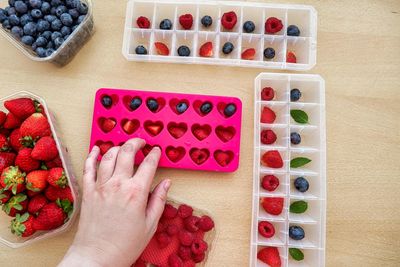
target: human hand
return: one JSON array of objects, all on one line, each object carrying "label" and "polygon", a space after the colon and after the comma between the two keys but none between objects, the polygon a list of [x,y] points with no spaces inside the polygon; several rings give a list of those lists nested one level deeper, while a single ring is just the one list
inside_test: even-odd
[{"label": "human hand", "polygon": [[149,195],[153,178],[160,158],[161,150],[155,146],[138,168],[135,174],[133,164],[135,155],[145,144],[144,140],[136,138],[128,140],[122,147],[113,147],[102,157],[96,176],[96,164],[99,153],[99,148],[95,146],[89,154],[84,167],[82,204],[79,226],[73,243],[66,255],[59,266],[114,266],[130,266],[140,255],[156,231],[157,225],[164,208],[165,203],[170,185],[170,180],[165,180],[156,186],[151,195]]}]

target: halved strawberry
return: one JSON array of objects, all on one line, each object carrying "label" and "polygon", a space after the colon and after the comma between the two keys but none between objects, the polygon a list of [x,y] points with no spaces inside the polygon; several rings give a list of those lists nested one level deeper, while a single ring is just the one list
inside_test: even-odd
[{"label": "halved strawberry", "polygon": [[192,127],[192,132],[193,134],[197,139],[201,141],[205,139],[210,135],[212,130],[211,127],[212,126],[206,125],[194,124]]},{"label": "halved strawberry", "polygon": [[140,122],[139,121],[134,119],[135,120],[127,120],[122,122],[122,129],[128,134],[132,134],[139,128],[140,124]]},{"label": "halved strawberry", "polygon": [[261,199],[261,204],[263,208],[268,214],[275,215],[280,215],[282,212],[284,203],[284,199],[281,197],[265,197]]},{"label": "halved strawberry", "polygon": [[182,147],[176,147],[170,146],[166,148],[166,154],[169,159],[173,162],[175,163],[182,159],[186,152],[184,148]]},{"label": "halved strawberry", "polygon": [[214,157],[217,162],[217,163],[223,167],[227,166],[233,159],[234,157],[234,153],[231,151],[226,151],[218,150],[214,152]]},{"label": "halved strawberry", "polygon": [[101,120],[101,129],[106,133],[107,133],[113,130],[116,124],[116,123],[115,119],[111,118],[103,118],[105,119]]},{"label": "halved strawberry", "polygon": [[249,48],[242,52],[241,57],[242,59],[247,60],[254,60],[254,59],[256,52],[254,48]]},{"label": "halved strawberry", "polygon": [[113,147],[115,145],[110,141],[106,142],[102,142],[98,144],[95,144],[99,147],[100,151],[100,155],[104,155],[107,151]]},{"label": "halved strawberry", "polygon": [[266,248],[262,248],[257,254],[257,258],[261,261],[267,264],[271,267],[281,267],[281,261],[278,249],[275,247],[264,247]]},{"label": "halved strawberry", "polygon": [[148,133],[152,136],[156,136],[162,131],[164,126],[163,125],[161,121],[151,122],[153,121],[147,121],[144,123],[144,127],[147,133]]},{"label": "halved strawberry", "polygon": [[207,42],[205,43],[200,47],[199,54],[201,57],[212,57],[213,55],[213,46],[212,42]]},{"label": "halved strawberry", "polygon": [[269,107],[265,106],[262,111],[261,116],[261,123],[273,123],[275,121],[276,117],[276,116],[275,112],[271,109]]},{"label": "halved strawberry", "polygon": [[158,54],[161,55],[165,55],[163,56],[169,55],[169,51],[170,52],[168,47],[163,43],[159,42],[155,42],[155,44],[154,44],[156,48]]},{"label": "halved strawberry", "polygon": [[206,149],[202,149],[195,148],[191,149],[189,153],[191,158],[196,164],[200,165],[204,163],[209,157],[210,154],[208,150]]},{"label": "halved strawberry", "polygon": [[287,54],[286,62],[291,63],[297,63],[297,59],[295,53],[291,51],[290,50]]},{"label": "halved strawberry", "polygon": [[187,30],[191,29],[191,28],[193,24],[193,16],[190,14],[184,14],[179,17],[179,22],[183,28]]},{"label": "halved strawberry", "polygon": [[273,168],[282,168],[283,166],[283,162],[282,158],[280,154],[277,150],[270,150],[263,154],[262,159],[262,163],[268,167]]}]

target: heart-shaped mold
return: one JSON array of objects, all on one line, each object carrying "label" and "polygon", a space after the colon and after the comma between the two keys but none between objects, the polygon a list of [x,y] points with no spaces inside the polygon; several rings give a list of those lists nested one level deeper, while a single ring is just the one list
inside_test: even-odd
[{"label": "heart-shaped mold", "polygon": [[[213,104],[209,101],[203,101],[197,100],[193,102],[193,107],[196,112],[201,116],[205,116],[211,112],[214,107],[213,108]],[[203,112],[202,109],[202,105],[203,107]]]},{"label": "heart-shaped mold", "polygon": [[118,95],[114,94],[102,94],[99,100],[102,106],[107,109],[110,109],[118,103],[119,99]]},{"label": "heart-shaped mold", "polygon": [[147,107],[151,112],[156,113],[163,109],[165,106],[166,102],[164,98],[160,97],[158,98],[150,97],[146,99],[146,103],[145,103]]},{"label": "heart-shaped mold", "polygon": [[214,153],[214,157],[216,161],[220,166],[224,167],[228,165],[233,159],[234,158],[234,154],[232,151],[228,151],[216,150]]},{"label": "heart-shaped mold", "polygon": [[104,155],[110,148],[114,147],[114,143],[110,141],[105,141],[99,140],[95,142],[95,145],[99,147],[100,151],[100,155]]},{"label": "heart-shaped mold", "polygon": [[171,110],[173,110],[176,114],[180,115],[186,112],[190,105],[189,101],[185,99],[180,99],[175,98],[171,99],[169,103]]},{"label": "heart-shaped mold", "polygon": [[206,125],[195,124],[193,126],[192,124],[191,130],[193,134],[197,139],[201,141],[207,138],[211,133],[212,129],[210,125],[204,124]]},{"label": "heart-shaped mold", "polygon": [[163,130],[164,126],[162,122],[160,121],[146,121],[144,124],[144,128],[147,133],[152,136],[157,136]]},{"label": "heart-shaped mold", "polygon": [[236,132],[235,128],[231,126],[226,127],[219,125],[215,130],[216,134],[221,141],[226,142],[230,141],[234,136],[235,136]]},{"label": "heart-shaped mold", "polygon": [[218,102],[217,108],[219,112],[223,117],[228,118],[232,117],[237,111],[237,107],[236,105],[232,103],[228,103],[220,102],[219,104]]},{"label": "heart-shaped mold", "polygon": [[101,117],[98,119],[98,123],[99,127],[104,133],[108,133],[112,131],[115,127],[117,123],[115,119],[110,117],[111,118]]},{"label": "heart-shaped mold", "polygon": [[123,103],[126,108],[131,112],[137,110],[143,103],[143,99],[139,96],[133,96],[127,95],[123,97]]},{"label": "heart-shaped mold", "polygon": [[188,127],[187,127],[186,123],[182,123],[170,122],[167,127],[168,131],[171,135],[172,136],[176,139],[178,139],[182,137],[187,131]]},{"label": "heart-shaped mold", "polygon": [[194,163],[195,163],[198,165],[200,165],[204,163],[209,158],[210,154],[209,150],[204,148],[202,149],[196,148],[192,148],[189,152],[190,156]]},{"label": "heart-shaped mold", "polygon": [[124,132],[130,135],[137,131],[137,130],[140,126],[140,124],[139,120],[135,119],[130,120],[126,119],[123,119],[121,122],[121,126]]},{"label": "heart-shaped mold", "polygon": [[162,148],[158,145],[154,145],[146,144],[145,145],[142,149],[142,152],[145,157],[147,156],[154,147],[159,147],[160,149]]},{"label": "heart-shaped mold", "polygon": [[166,149],[166,155],[168,159],[175,163],[176,163],[182,159],[186,153],[186,151],[184,147],[181,146],[177,147],[169,146]]}]

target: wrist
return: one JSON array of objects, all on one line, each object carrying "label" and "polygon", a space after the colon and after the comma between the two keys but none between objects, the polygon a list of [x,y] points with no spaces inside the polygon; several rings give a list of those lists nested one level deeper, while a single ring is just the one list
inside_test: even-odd
[{"label": "wrist", "polygon": [[100,267],[105,266],[104,264],[100,262],[100,258],[95,256],[93,252],[85,248],[72,245],[69,249],[66,254],[62,260],[59,264],[58,267],[78,267],[82,266],[93,267]]}]

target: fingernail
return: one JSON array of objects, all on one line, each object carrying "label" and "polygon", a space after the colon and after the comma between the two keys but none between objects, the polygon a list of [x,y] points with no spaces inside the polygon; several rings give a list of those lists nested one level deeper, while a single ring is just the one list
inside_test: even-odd
[{"label": "fingernail", "polygon": [[168,192],[169,189],[171,185],[171,181],[168,179],[164,181],[164,190]]},{"label": "fingernail", "polygon": [[133,145],[129,143],[125,143],[122,147],[123,151],[126,152],[132,152],[133,150]]}]

